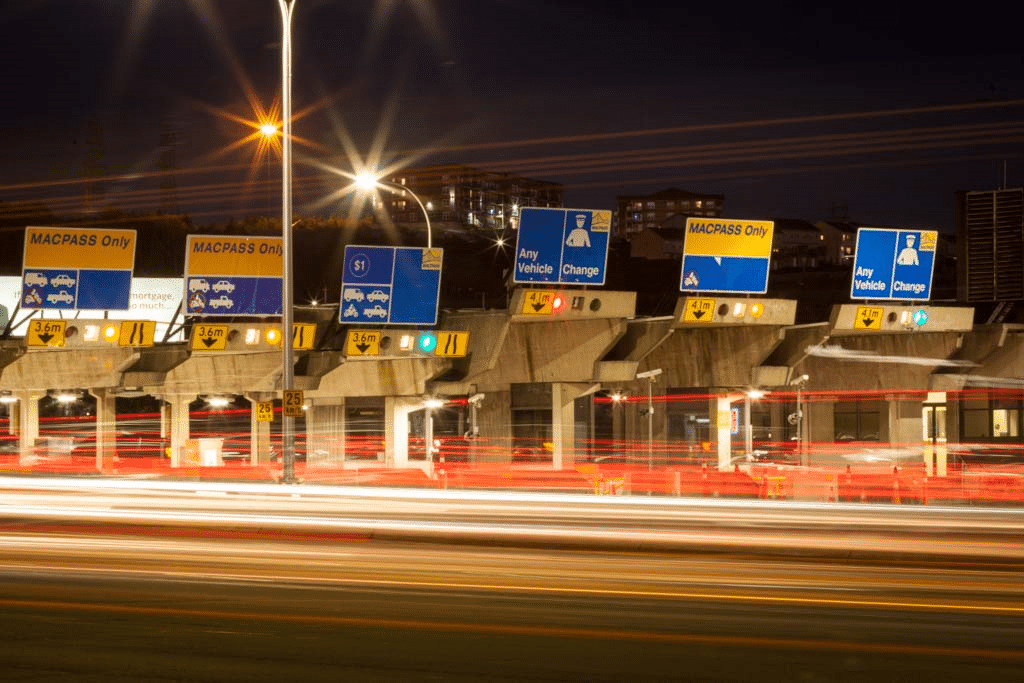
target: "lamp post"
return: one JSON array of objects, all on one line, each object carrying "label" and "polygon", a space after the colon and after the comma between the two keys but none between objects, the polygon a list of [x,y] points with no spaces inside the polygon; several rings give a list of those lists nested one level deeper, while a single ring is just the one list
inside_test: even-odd
[{"label": "lamp post", "polygon": [[[291,64],[291,25],[293,13],[297,0],[278,0],[282,21],[282,259],[283,263],[282,284],[282,329],[284,336],[282,343],[282,388],[284,392],[294,390],[294,354],[291,337],[293,325],[293,270],[292,225],[291,90],[292,81]],[[294,468],[295,459],[294,436],[294,417],[283,415],[282,420],[282,443],[283,483],[295,483]]]},{"label": "lamp post", "polygon": [[424,215],[427,231],[427,249],[432,248],[432,234],[429,216],[428,212],[424,204],[418,196],[411,189],[406,186],[383,181],[374,174],[369,172],[363,172],[356,175],[354,179],[356,184],[360,189],[367,190],[379,188],[387,190],[395,194],[403,194],[408,193],[416,202],[421,209]]},{"label": "lamp post", "polygon": [[648,404],[647,408],[648,436],[648,471],[653,470],[653,386],[656,377],[662,373],[662,369],[659,368],[635,374],[638,379],[648,379]]}]

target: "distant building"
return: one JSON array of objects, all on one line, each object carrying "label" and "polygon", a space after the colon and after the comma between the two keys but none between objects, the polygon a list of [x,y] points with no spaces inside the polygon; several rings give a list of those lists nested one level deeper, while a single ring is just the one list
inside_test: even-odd
[{"label": "distant building", "polygon": [[845,221],[832,219],[825,221],[817,221],[814,226],[821,232],[825,249],[823,264],[828,265],[851,264],[854,258],[858,225]]},{"label": "distant building", "polygon": [[[527,178],[509,173],[499,173],[461,165],[440,165],[403,169],[384,179],[390,184],[407,186],[421,199],[433,225],[485,229],[502,230],[517,228],[520,208],[526,207],[563,207],[563,188],[561,184]],[[396,193],[380,192],[380,198],[383,207],[395,224],[424,223],[423,211],[412,197]]]},{"label": "distant building", "polygon": [[955,221],[959,256],[957,260],[957,299],[967,302],[1010,302],[1024,300],[1024,188],[983,191],[965,191],[957,193]]},{"label": "distant building", "polygon": [[617,204],[615,233],[618,237],[630,240],[644,230],[668,227],[670,223],[678,223],[680,218],[685,226],[685,217],[696,216],[721,217],[724,204],[724,195],[716,194],[697,194],[674,188],[670,188],[652,194],[644,195],[625,195],[617,197]]}]

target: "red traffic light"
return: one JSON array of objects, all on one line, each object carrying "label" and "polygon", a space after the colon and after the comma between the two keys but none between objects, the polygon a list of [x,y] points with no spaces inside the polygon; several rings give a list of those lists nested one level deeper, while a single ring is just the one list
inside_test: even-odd
[{"label": "red traffic light", "polygon": [[552,310],[554,313],[558,313],[564,310],[566,306],[566,297],[560,293],[556,294],[552,300]]}]

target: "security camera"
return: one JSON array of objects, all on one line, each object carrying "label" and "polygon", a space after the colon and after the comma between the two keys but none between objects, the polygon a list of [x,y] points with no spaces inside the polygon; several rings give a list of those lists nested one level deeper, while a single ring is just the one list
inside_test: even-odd
[{"label": "security camera", "polygon": [[659,369],[655,369],[635,374],[637,379],[652,379],[662,374],[662,369],[658,368]]},{"label": "security camera", "polygon": [[479,406],[485,397],[485,393],[476,393],[468,398],[468,403]]}]

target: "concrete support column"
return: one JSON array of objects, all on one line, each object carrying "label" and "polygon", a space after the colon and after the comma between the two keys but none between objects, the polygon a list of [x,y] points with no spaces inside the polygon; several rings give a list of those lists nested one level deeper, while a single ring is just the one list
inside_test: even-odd
[{"label": "concrete support column", "polygon": [[190,438],[189,405],[195,397],[190,395],[174,395],[167,398],[170,410],[171,467],[181,467],[182,454],[187,442]]},{"label": "concrete support column", "polygon": [[116,398],[110,390],[101,388],[88,391],[96,400],[96,470],[107,475],[114,471],[114,459],[116,452],[116,436],[117,432],[116,417]]},{"label": "concrete support column", "polygon": [[408,448],[409,434],[409,414],[414,411],[423,408],[423,400],[418,397],[385,397],[385,465],[394,468],[405,468],[409,466],[409,452]]},{"label": "concrete support column", "polygon": [[511,461],[512,439],[512,422],[511,391],[499,391],[493,390],[487,392],[477,409],[477,421],[478,433],[471,443],[469,456],[470,462],[481,463],[507,463]]},{"label": "concrete support column", "polygon": [[345,405],[344,398],[318,399],[313,399],[306,415],[307,439],[307,463],[321,463],[342,464],[345,460]]},{"label": "concrete support column", "polygon": [[552,459],[553,469],[558,470],[574,467],[576,459],[576,440],[575,403],[576,399],[594,392],[598,389],[600,385],[561,383],[552,383],[551,389],[552,411],[552,440],[553,444]]},{"label": "concrete support column", "polygon": [[39,400],[46,394],[39,392],[18,392],[19,401],[12,411],[12,417],[17,413],[20,453],[19,464],[30,465],[34,460],[34,453],[35,443],[39,436]]},{"label": "concrete support column", "polygon": [[727,471],[732,469],[731,457],[731,410],[732,406],[730,397],[725,396],[715,398],[715,417],[718,465],[719,471]]},{"label": "concrete support column", "polygon": [[268,401],[272,399],[261,394],[245,394],[245,398],[250,402],[250,465],[269,463],[271,454],[271,422],[262,422],[257,419],[258,413],[256,404],[262,401]]}]

